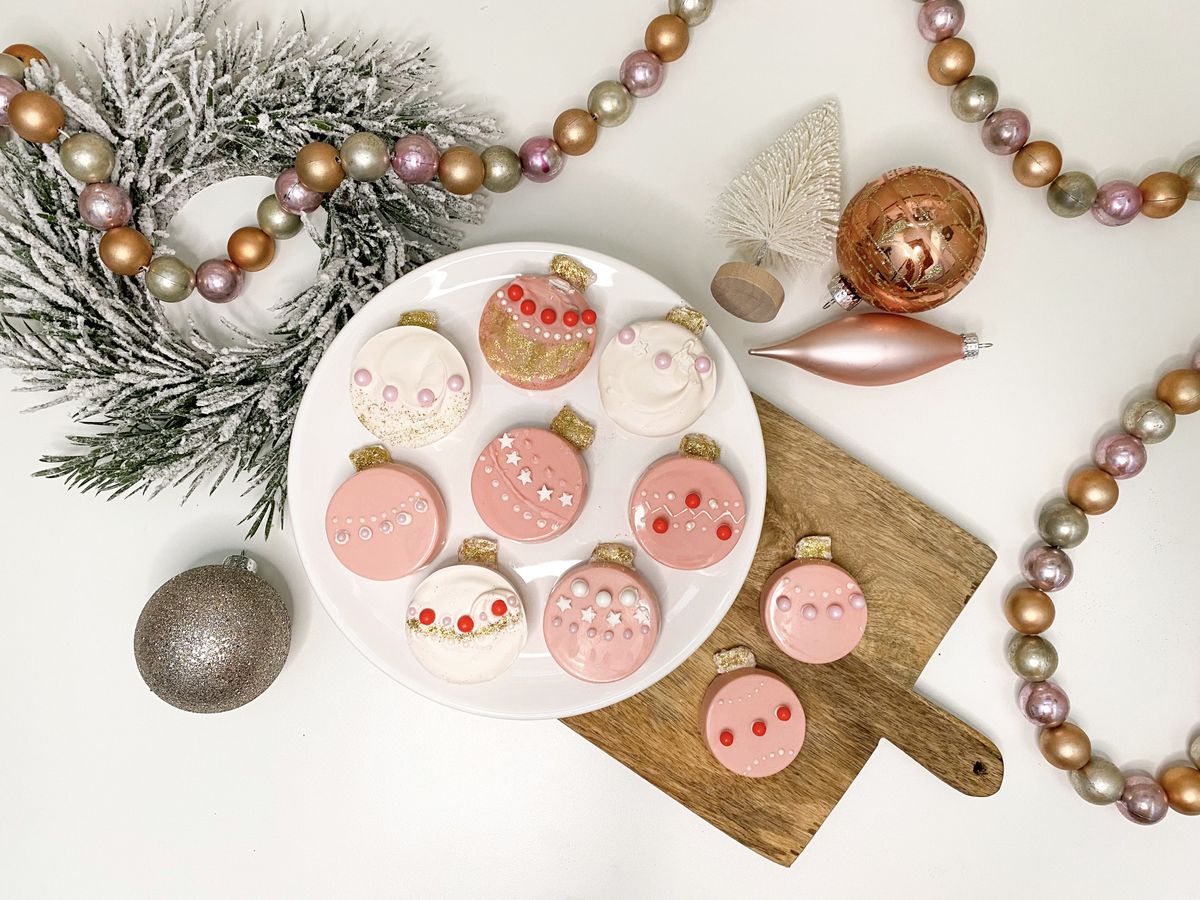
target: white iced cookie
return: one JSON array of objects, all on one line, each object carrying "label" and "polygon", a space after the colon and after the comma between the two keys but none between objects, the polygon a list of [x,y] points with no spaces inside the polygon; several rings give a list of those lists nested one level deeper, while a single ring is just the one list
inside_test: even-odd
[{"label": "white iced cookie", "polygon": [[[462,563],[435,571],[417,587],[410,602],[407,619],[407,639],[416,660],[434,676],[451,683],[471,684],[489,681],[502,674],[517,658],[526,641],[527,622],[520,599],[513,585],[493,568],[476,563]],[[490,545],[493,561],[495,544],[491,542],[466,541],[459,558],[466,558],[471,543]]]},{"label": "white iced cookie", "polygon": [[[665,436],[684,430],[701,416],[715,396],[717,381],[716,366],[699,336],[705,325],[703,317],[693,310],[680,307],[663,320],[646,320],[627,325],[607,345],[599,361],[599,390],[605,410],[623,429],[640,436]],[[692,327],[685,327],[680,321],[687,321]]]},{"label": "white iced cookie", "polygon": [[354,410],[362,424],[375,436],[389,445],[399,447],[421,447],[439,440],[459,425],[468,410],[471,393],[470,376],[463,357],[450,341],[435,331],[436,321],[431,313],[406,314],[399,325],[374,336],[358,352],[351,367],[350,392]]}]

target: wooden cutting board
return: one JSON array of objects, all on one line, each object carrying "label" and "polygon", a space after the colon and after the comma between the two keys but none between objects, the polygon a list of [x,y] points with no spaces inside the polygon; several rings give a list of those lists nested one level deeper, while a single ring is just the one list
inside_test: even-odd
[{"label": "wooden cutting board", "polygon": [[[970,796],[987,796],[999,790],[1004,762],[993,742],[913,690],[921,671],[996,559],[992,549],[756,395],[766,450],[768,481],[764,530],[748,578],[729,613],[705,643],[671,674],[638,695],[606,709],[563,720],[570,727],[735,839],[779,864],[792,864],[884,737],[951,786]],[[777,775],[758,779],[736,776],[718,764],[705,746],[698,727],[699,703],[715,673],[711,654],[741,644],[754,650],[759,666],[779,674],[797,691],[809,722],[805,744],[793,764]],[[854,575],[868,597],[869,623],[863,639],[852,655],[830,665],[804,665],[779,652],[761,627],[758,593],[765,579],[792,556],[796,538],[811,534],[832,535],[834,561]]]}]

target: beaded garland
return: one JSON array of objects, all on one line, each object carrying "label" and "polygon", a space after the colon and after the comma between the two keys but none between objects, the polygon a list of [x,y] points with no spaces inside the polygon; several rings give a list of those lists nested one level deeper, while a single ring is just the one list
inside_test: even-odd
[{"label": "beaded garland", "polygon": [[61,140],[58,151],[65,171],[83,184],[78,203],[81,219],[102,232],[98,252],[105,267],[121,277],[143,276],[148,293],[164,303],[181,302],[195,290],[212,303],[228,303],[242,294],[245,273],[264,270],[274,259],[276,241],[293,237],[303,229],[302,216],[315,211],[346,177],[363,182],[377,181],[391,171],[406,185],[426,184],[436,178],[446,191],[463,197],[481,189],[504,194],[525,180],[543,184],[559,176],[567,157],[586,154],[596,143],[599,128],[620,125],[630,116],[636,99],[653,95],[663,83],[665,64],[679,59],[687,49],[691,28],[706,21],[715,0],[669,0],[669,12],[652,19],[644,35],[645,49],[634,51],[622,62],[617,79],[599,82],[591,91],[585,109],[571,108],[557,117],[551,135],[528,138],[517,152],[498,144],[481,151],[459,144],[442,151],[421,133],[401,137],[390,146],[384,138],[369,132],[352,133],[339,146],[315,141],[299,149],[293,166],[277,176],[274,193],[264,198],[257,208],[257,225],[237,228],[227,241],[227,258],[208,259],[193,270],[173,255],[157,255],[147,236],[128,225],[134,213],[130,195],[109,179],[116,164],[116,149],[103,137],[87,132],[65,133],[66,115],[61,103],[45,92],[23,89],[24,69],[47,59],[42,52],[27,44],[12,44],[0,54],[0,129],[7,125],[21,139],[46,145]]},{"label": "beaded garland", "polygon": [[923,0],[917,19],[918,30],[925,39],[934,44],[928,59],[928,74],[937,83],[951,88],[950,108],[957,118],[968,123],[982,123],[981,136],[984,146],[993,154],[1013,156],[1012,169],[1017,182],[1028,187],[1047,187],[1047,205],[1057,215],[1071,219],[1089,211],[1103,226],[1125,226],[1139,215],[1159,220],[1176,214],[1189,199],[1200,200],[1200,155],[1189,158],[1176,172],[1162,171],[1149,174],[1139,184],[1119,179],[1098,186],[1092,176],[1080,171],[1062,172],[1063,159],[1060,149],[1049,140],[1030,141],[1030,121],[1024,112],[1014,108],[997,108],[1000,94],[995,83],[986,76],[974,74],[975,52],[970,43],[958,36],[966,19],[962,0]]},{"label": "beaded garland", "polygon": [[1125,410],[1122,419],[1123,432],[1102,437],[1094,451],[1094,465],[1077,471],[1069,480],[1065,497],[1049,501],[1041,510],[1037,527],[1044,544],[1028,551],[1023,560],[1023,576],[1029,584],[1014,591],[1005,602],[1006,619],[1016,631],[1007,648],[1010,667],[1025,683],[1018,696],[1022,714],[1040,728],[1039,746],[1044,757],[1055,767],[1069,772],[1072,785],[1081,798],[1095,804],[1116,804],[1119,811],[1131,822],[1148,825],[1163,820],[1169,808],[1186,815],[1200,815],[1200,736],[1194,739],[1187,751],[1193,766],[1171,766],[1156,780],[1140,774],[1125,774],[1110,761],[1092,755],[1091,743],[1085,732],[1067,719],[1071,706],[1064,690],[1050,680],[1059,665],[1057,651],[1042,635],[1054,621],[1055,609],[1049,593],[1068,586],[1074,571],[1066,551],[1081,544],[1088,534],[1088,517],[1102,514],[1114,508],[1119,494],[1118,481],[1133,477],[1144,468],[1147,458],[1146,445],[1164,441],[1174,430],[1177,416],[1200,412],[1200,356],[1197,352],[1190,369],[1172,370],[1159,380],[1155,399],[1134,400]]}]

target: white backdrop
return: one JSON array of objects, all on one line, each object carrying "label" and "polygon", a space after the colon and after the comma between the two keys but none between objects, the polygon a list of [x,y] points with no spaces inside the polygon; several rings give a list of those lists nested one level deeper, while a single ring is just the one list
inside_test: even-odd
[{"label": "white backdrop", "polygon": [[[1055,218],[947,109],[946,90],[929,82],[909,0],[845,0],[828,4],[722,0],[660,92],[550,185],[527,185],[502,198],[466,242],[558,238],[630,260],[713,312],[706,284],[727,254],[702,226],[715,193],[763,146],[826,96],[842,101],[847,192],[886,169],[915,162],[948,169],[977,191],[991,227],[986,262],[971,289],[928,319],[956,330],[977,330],[998,346],[984,358],[890,390],[845,388],[767,360],[746,361],[750,385],[992,544],[1001,559],[922,676],[920,688],[994,738],[1007,759],[1006,783],[993,799],[960,797],[890,746],[882,745],[796,865],[785,870],[742,848],[559,724],[484,721],[432,705],[377,673],[336,630],[308,589],[287,534],[246,544],[292,601],[296,626],[290,661],[276,684],[251,706],[213,718],[185,715],[154,699],[139,681],[130,642],[139,607],[167,576],[242,546],[238,489],[192,499],[102,501],[29,476],[41,454],[66,449],[67,408],[22,416],[35,397],[0,391],[3,603],[0,637],[0,894],[11,897],[689,897],[1121,895],[1193,896],[1197,822],[1175,815],[1147,830],[1082,802],[1037,753],[1034,732],[1014,710],[1015,680],[1001,658],[1007,631],[1000,609],[1037,512],[1130,398],[1194,349],[1200,315],[1196,254],[1200,204],[1165,222],[1140,221],[1122,230]],[[1198,716],[1195,528],[1198,421],[1185,422],[1076,553],[1077,581],[1061,598],[1054,638],[1077,720],[1119,764],[1152,768],[1181,755]],[[1069,167],[1136,179],[1199,152],[1195,5],[1179,0],[1141,4],[975,0],[965,32],[1008,103],[1029,111],[1036,135],[1061,143]],[[531,0],[446,0],[425,4],[314,0],[303,7],[310,29],[431,43],[450,96],[496,113],[518,143],[611,74],[664,4],[651,0],[548,4]],[[2,42],[30,41],[61,61],[100,29],[169,9],[163,2],[48,0],[5,8]],[[765,343],[819,323],[822,274],[791,286],[783,314],[769,326],[748,326],[716,311],[712,322],[733,349]],[[291,4],[238,0],[227,18],[272,23],[300,12]],[[225,234],[235,223],[209,203],[212,233]],[[248,221],[260,191],[247,189],[236,222]]]}]

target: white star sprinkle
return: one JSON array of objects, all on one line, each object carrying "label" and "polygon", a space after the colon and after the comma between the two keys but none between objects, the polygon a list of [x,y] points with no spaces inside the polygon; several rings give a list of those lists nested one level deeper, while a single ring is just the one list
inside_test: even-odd
[{"label": "white star sprinkle", "polygon": [[531,483],[532,479],[530,470],[526,468],[519,473],[518,480],[523,484],[527,485]]},{"label": "white star sprinkle", "polygon": [[650,621],[650,613],[648,607],[643,605],[638,607],[634,614],[634,618],[639,624],[648,625]]},{"label": "white star sprinkle", "polygon": [[607,623],[610,627],[614,627],[620,624],[621,620],[621,614],[614,610],[609,613],[606,618]]},{"label": "white star sprinkle", "polygon": [[564,595],[559,598],[556,602],[556,606],[563,612],[565,612],[572,607],[572,601]]},{"label": "white star sprinkle", "polygon": [[564,492],[558,498],[559,501],[562,507],[569,507],[573,505],[573,494]]},{"label": "white star sprinkle", "polygon": [[581,619],[585,622],[590,624],[595,619],[597,614],[594,608],[589,606],[581,614]]},{"label": "white star sprinkle", "polygon": [[521,458],[517,451],[514,450],[506,455],[506,462],[511,465],[516,466],[520,464]]},{"label": "white star sprinkle", "polygon": [[498,440],[502,449],[512,449],[515,439],[507,433],[504,433]]},{"label": "white star sprinkle", "polygon": [[553,492],[548,486],[544,485],[537,491],[540,502],[547,502],[552,498]]}]

